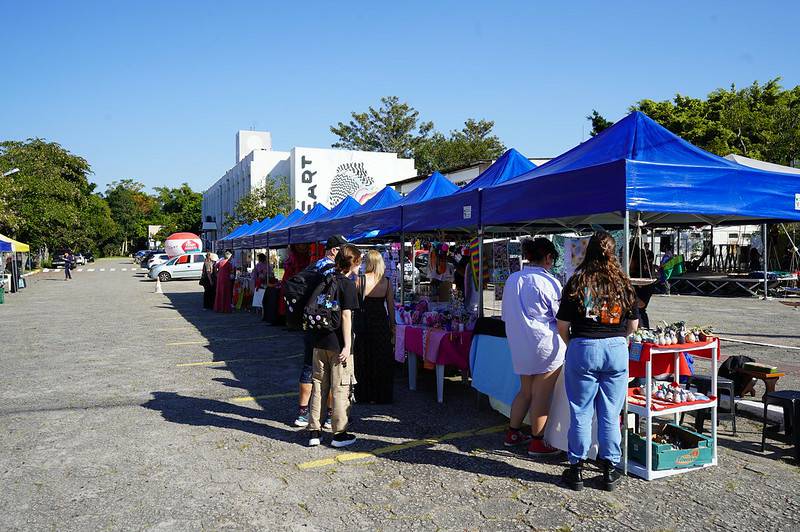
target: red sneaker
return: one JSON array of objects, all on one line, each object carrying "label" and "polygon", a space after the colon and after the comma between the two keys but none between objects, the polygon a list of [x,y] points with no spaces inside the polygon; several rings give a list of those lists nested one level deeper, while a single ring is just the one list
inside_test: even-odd
[{"label": "red sneaker", "polygon": [[504,444],[507,447],[513,447],[523,445],[531,442],[532,436],[523,432],[519,429],[515,429],[509,428],[506,432]]},{"label": "red sneaker", "polygon": [[543,438],[532,438],[529,444],[528,449],[528,455],[536,457],[537,456],[548,456],[558,454],[562,450],[552,447],[545,442]]}]

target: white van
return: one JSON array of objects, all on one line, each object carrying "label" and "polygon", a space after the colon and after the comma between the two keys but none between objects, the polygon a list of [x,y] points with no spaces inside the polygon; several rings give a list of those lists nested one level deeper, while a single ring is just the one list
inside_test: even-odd
[{"label": "white van", "polygon": [[[148,273],[148,277],[152,280],[159,279],[164,282],[174,279],[200,279],[202,275],[203,264],[205,260],[205,253],[198,252],[180,255],[169,260],[166,263],[152,267]],[[217,255],[211,254],[213,260],[218,261]]]}]

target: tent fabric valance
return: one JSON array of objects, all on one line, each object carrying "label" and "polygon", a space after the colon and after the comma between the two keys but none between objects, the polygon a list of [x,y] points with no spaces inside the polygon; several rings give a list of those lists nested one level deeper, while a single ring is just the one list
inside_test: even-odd
[{"label": "tent fabric valance", "polygon": [[30,252],[30,246],[27,244],[18,241],[4,235],[0,234],[0,241],[2,241],[10,244],[11,249],[7,251],[17,252],[21,252],[25,253]]}]

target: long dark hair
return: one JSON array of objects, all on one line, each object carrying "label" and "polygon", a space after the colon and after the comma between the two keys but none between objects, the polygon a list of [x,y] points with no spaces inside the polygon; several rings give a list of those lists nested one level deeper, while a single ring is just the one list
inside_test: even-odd
[{"label": "long dark hair", "polygon": [[565,291],[568,297],[580,303],[582,310],[586,310],[584,305],[585,297],[588,293],[594,301],[612,304],[618,302],[624,313],[630,311],[636,303],[636,295],[630,280],[623,271],[617,258],[615,240],[608,232],[598,231],[590,238],[583,261],[574,274],[568,281]]}]

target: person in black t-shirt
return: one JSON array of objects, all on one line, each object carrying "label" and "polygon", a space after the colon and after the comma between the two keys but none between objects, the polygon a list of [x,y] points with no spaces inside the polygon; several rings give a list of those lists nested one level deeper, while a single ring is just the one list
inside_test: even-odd
[{"label": "person in black t-shirt", "polygon": [[350,407],[350,398],[352,387],[356,384],[354,374],[354,362],[351,349],[353,344],[352,311],[359,308],[359,297],[354,283],[348,277],[358,272],[361,261],[361,250],[350,244],[344,244],[335,258],[335,271],[333,280],[336,284],[336,297],[341,313],[341,325],[334,331],[318,331],[313,337],[313,379],[308,426],[310,433],[309,446],[315,446],[321,443],[320,432],[323,397],[331,396],[332,421],[333,439],[331,444],[335,447],[344,447],[356,442],[356,437],[346,432]]},{"label": "person in black t-shirt", "polygon": [[621,458],[620,445],[621,436],[619,418],[627,391],[628,353],[627,336],[638,328],[639,311],[635,292],[630,281],[623,271],[616,256],[614,239],[609,233],[601,231],[591,237],[587,247],[585,258],[565,287],[557,316],[559,333],[568,345],[564,365],[564,380],[570,407],[570,427],[568,433],[568,456],[571,466],[564,472],[563,479],[573,490],[583,489],[583,466],[592,443],[592,422],[597,408],[599,456],[602,463],[604,488],[610,491],[616,488],[620,481],[620,476],[615,467]]}]

